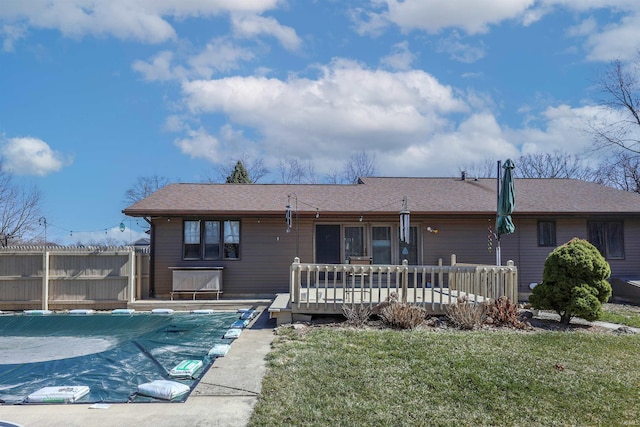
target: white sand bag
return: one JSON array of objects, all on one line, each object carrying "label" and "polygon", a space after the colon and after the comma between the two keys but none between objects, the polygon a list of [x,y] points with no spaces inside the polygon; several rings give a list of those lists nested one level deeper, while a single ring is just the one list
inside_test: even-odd
[{"label": "white sand bag", "polygon": [[245,312],[241,315],[240,319],[245,320],[252,320],[257,314],[258,313],[254,310],[250,310]]},{"label": "white sand bag", "polygon": [[45,387],[31,394],[27,398],[27,402],[32,403],[72,403],[77,401],[90,392],[90,388],[86,386],[60,386],[58,387],[54,386],[52,387]]},{"label": "white sand bag", "polygon": [[26,315],[49,315],[53,313],[51,310],[25,310],[24,313]]},{"label": "white sand bag", "polygon": [[192,378],[196,372],[198,372],[203,366],[203,362],[200,360],[183,360],[177,365],[169,371],[169,376],[176,378]]},{"label": "white sand bag", "polygon": [[130,315],[135,313],[135,309],[114,309],[113,311],[112,309],[112,314],[117,315]]},{"label": "white sand bag", "polygon": [[228,330],[227,330],[224,335],[223,338],[228,339],[234,339],[238,338],[241,334],[242,333],[242,329],[237,328],[233,328]]},{"label": "white sand bag", "polygon": [[212,309],[194,309],[196,310],[191,310],[191,313],[194,314],[213,314],[216,312]]},{"label": "white sand bag", "polygon": [[173,314],[174,312],[174,310],[173,309],[163,308],[152,309],[152,314]]},{"label": "white sand bag", "polygon": [[216,344],[208,353],[209,358],[210,357],[224,357],[228,352],[230,348],[230,344]]},{"label": "white sand bag", "polygon": [[149,383],[140,384],[137,389],[139,394],[163,400],[172,400],[184,395],[190,391],[189,386],[178,382],[167,380],[155,380]]},{"label": "white sand bag", "polygon": [[69,310],[69,314],[74,315],[90,315],[95,313],[95,310],[89,309],[71,309],[73,310]]},{"label": "white sand bag", "polygon": [[239,319],[232,324],[230,328],[233,329],[237,328],[240,329],[245,328],[250,322],[250,320],[246,319],[245,320]]}]

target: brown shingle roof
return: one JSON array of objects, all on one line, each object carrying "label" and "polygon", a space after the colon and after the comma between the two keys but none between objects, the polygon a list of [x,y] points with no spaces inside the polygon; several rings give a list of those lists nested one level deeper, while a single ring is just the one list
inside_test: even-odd
[{"label": "brown shingle roof", "polygon": [[[297,196],[299,213],[315,213],[316,207],[321,213],[344,214],[356,214],[368,212],[385,213],[398,212],[402,206],[402,198],[407,197],[409,210],[413,213],[450,214],[488,214],[496,211],[496,179],[426,178],[362,178],[362,183],[349,185],[301,184],[170,184],[124,210],[125,214],[133,216],[260,214],[283,214],[290,193],[292,207]],[[574,179],[515,179],[516,201],[515,214],[640,213],[640,195]]]}]

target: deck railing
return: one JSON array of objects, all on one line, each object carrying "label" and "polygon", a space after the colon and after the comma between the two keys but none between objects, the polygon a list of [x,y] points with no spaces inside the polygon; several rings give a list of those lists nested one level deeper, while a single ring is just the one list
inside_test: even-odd
[{"label": "deck railing", "polygon": [[479,302],[504,296],[513,301],[517,301],[517,269],[511,260],[506,266],[456,264],[452,255],[452,266],[420,266],[408,265],[406,260],[400,265],[307,264],[301,263],[297,257],[291,266],[290,285],[290,304],[292,312],[305,313],[341,313],[343,304],[364,304],[372,307],[388,299],[394,292],[399,301],[422,306],[430,312],[441,313],[445,311],[445,306],[456,302],[458,298],[464,295],[471,301]]}]

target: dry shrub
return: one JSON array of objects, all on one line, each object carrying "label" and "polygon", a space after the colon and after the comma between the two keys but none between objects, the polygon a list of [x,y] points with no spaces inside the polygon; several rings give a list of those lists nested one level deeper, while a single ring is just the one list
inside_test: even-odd
[{"label": "dry shrub", "polygon": [[469,302],[468,297],[464,296],[460,296],[455,304],[446,305],[446,313],[449,320],[458,328],[471,330],[481,326],[487,318],[487,305],[485,304]]},{"label": "dry shrub", "polygon": [[346,318],[348,323],[354,326],[359,327],[364,325],[372,314],[372,310],[366,305],[361,304],[355,305],[356,304],[348,305],[344,304],[342,308],[343,313]]},{"label": "dry shrub", "polygon": [[380,318],[387,324],[393,327],[405,329],[412,329],[418,326],[424,322],[427,313],[425,309],[421,307],[404,303],[401,303],[389,301],[389,304],[382,308],[379,314]]},{"label": "dry shrub", "polygon": [[490,323],[496,326],[511,326],[520,329],[524,329],[528,324],[521,319],[521,310],[519,305],[510,301],[505,295],[495,300],[490,301],[487,306],[487,323]]}]

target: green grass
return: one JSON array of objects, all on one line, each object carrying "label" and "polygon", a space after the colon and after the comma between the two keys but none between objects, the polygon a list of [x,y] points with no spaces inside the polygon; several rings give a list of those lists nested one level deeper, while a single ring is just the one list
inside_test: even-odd
[{"label": "green grass", "polygon": [[621,324],[633,327],[640,328],[640,307],[636,306],[620,304],[603,304],[603,314],[599,320],[619,324]]},{"label": "green grass", "polygon": [[407,331],[327,328],[310,328],[309,333],[300,336],[293,330],[281,328],[269,358],[269,371],[264,380],[262,392],[250,422],[251,426],[523,426],[561,426],[634,425],[640,421],[640,335],[584,332],[444,331],[419,330]]}]

